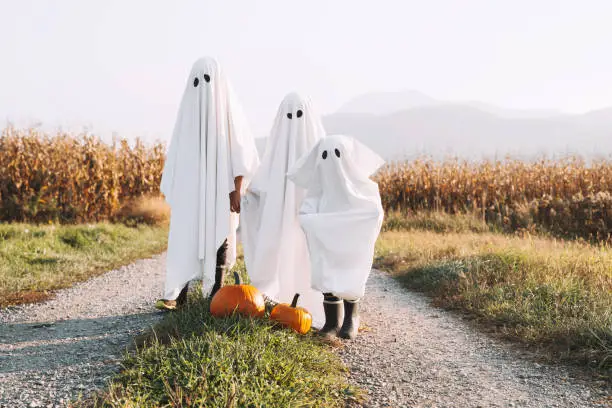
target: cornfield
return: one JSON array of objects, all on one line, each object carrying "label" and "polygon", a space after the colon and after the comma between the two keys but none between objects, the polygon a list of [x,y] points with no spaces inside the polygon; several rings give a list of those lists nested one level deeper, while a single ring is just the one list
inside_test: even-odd
[{"label": "cornfield", "polygon": [[107,144],[88,134],[75,136],[61,133],[48,135],[33,129],[19,130],[10,127],[3,130],[0,140],[0,221],[43,222],[81,222],[113,219],[123,204],[137,197],[159,194],[159,187],[164,160],[165,148],[159,144],[148,146],[137,140],[133,147],[125,140]]},{"label": "cornfield", "polygon": [[450,213],[476,213],[486,222],[498,225],[509,231],[542,229],[566,237],[575,238],[579,237],[598,240],[610,240],[612,233],[612,162],[604,160],[587,164],[579,158],[568,158],[559,161],[544,160],[532,163],[515,160],[472,162],[454,160],[438,163],[426,159],[388,165],[376,175],[385,209],[399,212],[438,211]]},{"label": "cornfield", "polygon": [[[496,224],[509,231],[542,229],[558,235],[610,241],[612,233],[612,162],[604,160],[587,164],[576,157],[557,161],[547,160],[531,163],[515,160],[472,162],[453,160],[438,162],[425,159],[388,165],[374,176],[380,187],[383,204],[386,210],[404,213],[424,211],[441,211],[449,213],[475,213],[486,222]],[[45,134],[36,130],[18,130],[7,127],[0,136],[0,221],[49,222],[80,222],[115,219],[128,202],[143,196],[159,196],[159,187],[165,156],[165,148],[162,144],[146,145],[138,140],[132,147],[126,140],[116,141],[109,145],[90,135]]]}]

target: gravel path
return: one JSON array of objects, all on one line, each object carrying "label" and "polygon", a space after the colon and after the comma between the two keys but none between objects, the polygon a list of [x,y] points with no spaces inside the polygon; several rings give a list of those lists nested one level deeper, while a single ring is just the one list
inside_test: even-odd
[{"label": "gravel path", "polygon": [[[605,384],[593,384],[574,375],[569,368],[540,365],[525,358],[506,346],[479,333],[455,316],[430,306],[426,298],[407,291],[387,275],[374,271],[369,280],[367,293],[362,305],[362,321],[370,329],[361,333],[357,340],[347,343],[339,352],[351,370],[351,381],[369,391],[368,407],[585,407],[607,406],[611,400],[609,389],[604,389]],[[55,299],[44,303],[13,308],[0,311],[0,407],[64,407],[69,400],[103,386],[106,380],[119,369],[118,363],[131,338],[156,322],[160,317],[152,305],[162,290],[165,257],[161,255],[150,259],[142,260],[58,293]]]},{"label": "gravel path", "polygon": [[369,400],[364,406],[373,407],[591,407],[612,405],[611,391],[604,383],[578,379],[582,376],[567,368],[537,364],[499,342],[479,333],[456,316],[432,307],[424,296],[406,291],[393,278],[374,270],[369,279],[365,298],[362,303],[362,325],[370,329],[360,333],[358,338],[341,349],[340,354],[351,370],[353,382],[369,391]]},{"label": "gravel path", "polygon": [[119,369],[119,361],[131,338],[154,324],[161,316],[152,305],[162,292],[165,257],[160,255],[110,272],[66,290],[59,291],[54,299],[43,303],[0,310],[0,407],[12,408],[27,407],[64,407],[68,401],[103,386],[106,380]]}]

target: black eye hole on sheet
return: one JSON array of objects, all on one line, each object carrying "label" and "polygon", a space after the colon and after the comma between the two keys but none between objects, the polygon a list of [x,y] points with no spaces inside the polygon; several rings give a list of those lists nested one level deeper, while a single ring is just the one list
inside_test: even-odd
[{"label": "black eye hole on sheet", "polygon": [[303,116],[303,111],[301,110],[297,110],[296,114],[298,118],[299,118]]},{"label": "black eye hole on sheet", "polygon": [[197,77],[195,78],[194,79],[193,86],[196,87],[197,87],[199,83],[199,79]]},{"label": "black eye hole on sheet", "polygon": [[341,156],[339,149],[336,148],[335,150],[335,154],[339,159]]},{"label": "black eye hole on sheet", "polygon": [[204,74],[204,80],[208,83],[209,83],[211,78],[210,77],[208,74]]},{"label": "black eye hole on sheet", "polygon": [[290,119],[292,119],[292,113],[287,113],[287,117]]},{"label": "black eye hole on sheet", "polygon": [[326,150],[324,152],[323,150],[322,157],[324,160],[327,158],[328,154]]}]

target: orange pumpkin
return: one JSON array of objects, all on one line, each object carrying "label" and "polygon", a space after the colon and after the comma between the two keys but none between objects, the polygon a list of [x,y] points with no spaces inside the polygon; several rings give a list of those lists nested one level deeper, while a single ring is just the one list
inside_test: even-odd
[{"label": "orange pumpkin", "polygon": [[279,304],[272,309],[270,316],[271,319],[286,327],[288,327],[301,334],[306,334],[310,330],[312,323],[312,316],[307,310],[301,307],[297,307],[297,303],[299,294],[296,294],[293,299],[291,305],[285,303]]},{"label": "orange pumpkin", "polygon": [[235,285],[222,286],[213,297],[210,304],[210,311],[213,316],[218,317],[223,317],[228,316],[236,312],[246,316],[255,317],[263,317],[265,310],[265,305],[263,296],[258,289],[250,285],[241,284],[240,275],[236,272],[234,273],[235,281]]}]

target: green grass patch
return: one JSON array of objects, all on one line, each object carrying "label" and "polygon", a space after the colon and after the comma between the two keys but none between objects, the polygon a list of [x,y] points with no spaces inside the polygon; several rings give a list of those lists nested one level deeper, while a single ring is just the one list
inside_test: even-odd
[{"label": "green grass patch", "polygon": [[88,225],[59,225],[37,226],[25,224],[0,224],[0,307],[42,300],[50,296],[51,291],[67,287],[114,268],[163,251],[167,243],[167,227],[149,226],[140,225],[133,228],[120,224],[101,223]]},{"label": "green grass patch", "polygon": [[406,287],[430,294],[436,305],[465,312],[475,317],[486,328],[493,329],[505,337],[537,348],[553,360],[566,360],[606,369],[612,368],[612,248],[581,243],[539,238],[529,239],[491,233],[452,232],[446,233],[414,230],[409,232],[387,232],[382,234],[377,245],[376,267],[392,272]]},{"label": "green grass patch", "polygon": [[[227,318],[214,318],[209,312],[210,299],[204,298],[199,287],[190,292],[188,304],[183,308],[169,313],[149,332],[135,339],[133,348],[124,357],[122,372],[116,376],[105,390],[88,399],[75,402],[73,406],[79,408],[144,407],[338,407],[362,400],[362,392],[347,383],[347,369],[328,344],[313,334],[302,336],[291,331],[274,326],[268,318],[250,319],[235,315]],[[242,254],[240,250],[234,271],[240,274],[244,282],[248,281]],[[227,273],[225,284],[233,284],[233,273]]]},{"label": "green grass patch", "polygon": [[343,407],[348,400],[358,400],[358,391],[347,384],[346,369],[328,346],[312,335],[300,336],[289,330],[274,327],[267,319],[249,319],[236,316],[220,319],[212,317],[209,312],[209,300],[203,298],[197,290],[185,308],[168,314],[152,333],[138,340],[139,348],[125,356],[122,372],[113,380],[108,389],[89,400],[75,405],[85,407],[200,407]]}]

